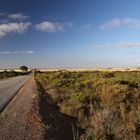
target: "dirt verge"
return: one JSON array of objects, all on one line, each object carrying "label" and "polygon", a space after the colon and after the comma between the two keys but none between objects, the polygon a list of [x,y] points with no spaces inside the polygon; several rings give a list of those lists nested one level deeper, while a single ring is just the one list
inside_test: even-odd
[{"label": "dirt verge", "polygon": [[34,80],[34,78],[33,78],[30,80],[25,85],[12,100],[7,106],[4,110],[0,115],[0,139],[3,140],[24,140],[22,139],[29,140],[39,140],[43,139],[44,135],[44,126],[42,122],[41,123],[41,118],[38,111],[39,110],[38,105],[38,99],[37,95],[36,84]]},{"label": "dirt verge", "polygon": [[40,83],[38,83],[39,97],[39,111],[44,123],[46,127],[45,128],[45,139],[48,140],[76,140],[78,139],[77,132],[76,123],[77,125],[77,120],[76,118],[65,114],[60,112],[58,106],[54,104],[50,96],[43,88]]}]

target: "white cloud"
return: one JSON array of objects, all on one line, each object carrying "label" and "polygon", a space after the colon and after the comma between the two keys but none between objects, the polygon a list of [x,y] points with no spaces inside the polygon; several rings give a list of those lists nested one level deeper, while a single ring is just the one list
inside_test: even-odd
[{"label": "white cloud", "polygon": [[25,20],[29,18],[29,16],[25,16],[25,15],[21,13],[16,13],[18,14],[8,14],[7,17],[13,20]]},{"label": "white cloud", "polygon": [[130,27],[139,28],[140,28],[140,20],[131,18],[127,18],[123,20],[123,23],[128,26]]},{"label": "white cloud", "polygon": [[22,33],[28,29],[28,27],[32,24],[29,22],[24,23],[20,22],[22,23],[18,23],[14,22],[16,23],[6,23],[0,24],[0,38],[4,37],[5,36],[9,33]]},{"label": "white cloud", "polygon": [[120,26],[121,22],[122,21],[118,18],[115,18],[112,20],[102,24],[100,27],[100,29],[110,29],[111,28]]},{"label": "white cloud", "polygon": [[102,24],[100,27],[100,29],[109,29],[115,27],[119,27],[120,25],[124,25],[128,27],[129,27],[133,28],[131,27],[136,28],[140,28],[140,20],[139,19],[129,18],[122,19],[116,18],[115,18],[112,20]]},{"label": "white cloud", "polygon": [[126,43],[121,43],[117,44],[117,47],[123,48],[134,47],[140,47],[140,42],[124,42]]},{"label": "white cloud", "polygon": [[110,46],[106,44],[99,44],[95,45],[95,48],[109,48]]},{"label": "white cloud", "polygon": [[[122,42],[114,44],[115,47],[122,48],[136,47],[140,47],[140,42]],[[102,49],[103,48],[107,48],[111,47],[111,45],[105,44],[97,44],[93,47],[100,49],[101,48]]]},{"label": "white cloud", "polygon": [[33,51],[3,51],[5,52],[0,52],[0,55],[10,55],[23,54],[33,54],[35,52]]},{"label": "white cloud", "polygon": [[37,30],[46,31],[47,32],[51,32],[62,31],[64,29],[64,25],[59,23],[54,23],[49,21],[45,21],[39,24],[36,24],[35,27]]}]

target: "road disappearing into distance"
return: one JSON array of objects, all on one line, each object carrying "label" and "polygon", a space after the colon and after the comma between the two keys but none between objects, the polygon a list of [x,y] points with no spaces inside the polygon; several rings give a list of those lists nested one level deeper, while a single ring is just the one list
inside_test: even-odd
[{"label": "road disappearing into distance", "polygon": [[27,81],[29,80],[30,76],[31,75],[27,75],[25,76],[19,76],[5,79],[1,80],[0,81],[0,113],[4,108],[14,96]]}]

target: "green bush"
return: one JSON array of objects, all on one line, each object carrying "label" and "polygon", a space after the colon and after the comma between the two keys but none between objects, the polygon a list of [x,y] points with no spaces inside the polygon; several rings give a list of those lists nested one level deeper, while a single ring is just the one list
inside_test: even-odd
[{"label": "green bush", "polygon": [[[76,72],[60,71],[55,72],[43,72],[45,73],[36,72],[35,76],[38,81],[42,84],[47,91],[51,93],[53,99],[54,99],[55,103],[59,105],[62,112],[77,117],[80,129],[80,134],[80,140],[93,139],[98,140],[121,139],[129,139],[134,140],[140,138],[140,88],[139,84],[140,80],[140,72],[101,72],[97,71],[93,72]],[[84,132],[81,133],[81,130],[84,130]]]}]

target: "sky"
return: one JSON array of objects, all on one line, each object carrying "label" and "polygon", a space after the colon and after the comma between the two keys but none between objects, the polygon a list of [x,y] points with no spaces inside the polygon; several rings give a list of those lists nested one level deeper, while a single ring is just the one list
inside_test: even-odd
[{"label": "sky", "polygon": [[140,67],[140,7],[139,9],[140,1],[138,0],[0,0],[0,68],[17,68],[23,65],[25,65],[31,68],[60,68],[83,67],[89,67],[93,68],[100,67]]}]

